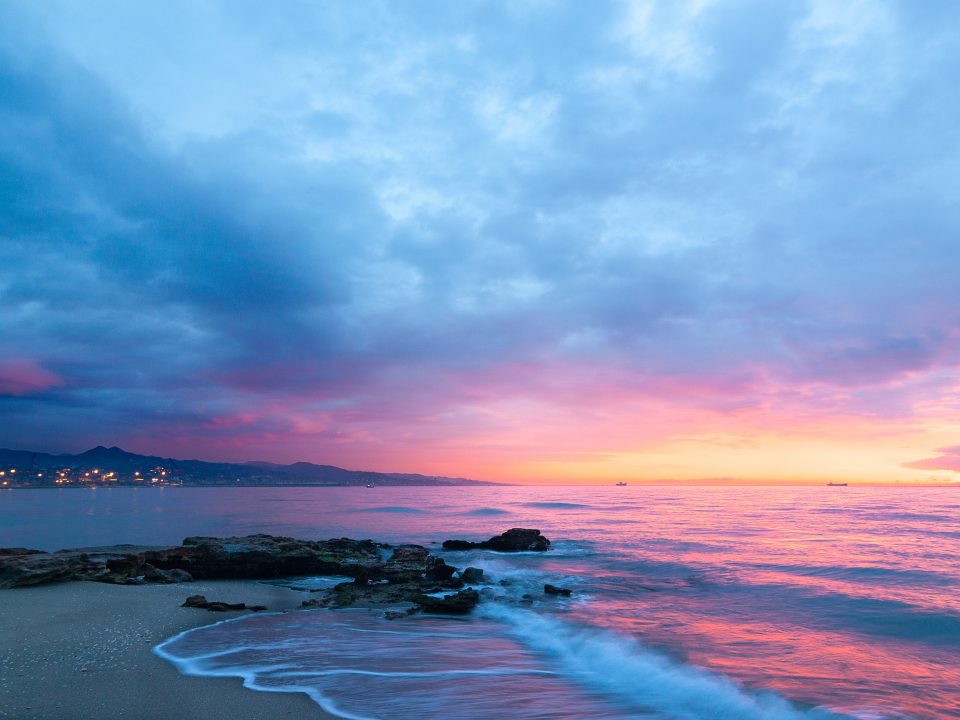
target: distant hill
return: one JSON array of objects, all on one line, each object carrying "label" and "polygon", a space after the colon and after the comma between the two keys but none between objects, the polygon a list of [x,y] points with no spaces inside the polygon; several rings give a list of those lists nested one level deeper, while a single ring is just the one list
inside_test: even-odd
[{"label": "distant hill", "polygon": [[287,465],[264,462],[222,463],[139,455],[114,447],[98,446],[79,454],[72,455],[0,449],[0,470],[17,469],[18,474],[6,474],[6,480],[16,478],[17,484],[52,485],[61,472],[78,482],[91,482],[113,472],[110,482],[126,485],[147,482],[154,477],[164,477],[164,482],[198,486],[240,485],[245,486],[288,486],[295,485],[352,486],[370,484],[389,486],[415,486],[491,485],[495,484],[467,479],[409,473],[387,473],[344,469],[336,466],[299,462]]}]

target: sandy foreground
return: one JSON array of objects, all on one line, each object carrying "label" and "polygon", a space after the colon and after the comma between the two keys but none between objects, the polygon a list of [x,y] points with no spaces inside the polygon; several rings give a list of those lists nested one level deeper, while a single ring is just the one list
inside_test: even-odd
[{"label": "sandy foreground", "polygon": [[168,585],[122,586],[91,582],[76,582],[35,587],[0,590],[0,718],[14,720],[230,720],[315,719],[331,718],[303,693],[262,693],[243,688],[241,678],[207,678],[182,676],[173,665],[152,653],[153,646],[182,631],[246,613],[218,613],[179,606],[189,594],[202,594],[212,601],[266,605],[271,611],[299,607],[303,593],[248,581],[210,581]]}]

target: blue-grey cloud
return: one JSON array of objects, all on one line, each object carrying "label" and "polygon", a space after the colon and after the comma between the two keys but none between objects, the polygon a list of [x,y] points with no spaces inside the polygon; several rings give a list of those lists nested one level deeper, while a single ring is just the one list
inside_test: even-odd
[{"label": "blue-grey cloud", "polygon": [[[847,388],[853,410],[909,416],[917,399],[885,384],[926,373],[953,373],[960,358],[956,176],[960,9],[950,3],[862,2],[638,2],[585,4],[552,2],[367,5],[292,4],[271,10],[253,3],[134,5],[120,2],[0,4],[0,372],[2,437],[7,444],[76,447],[88,442],[169,432],[210,438],[255,407],[254,428],[280,435],[288,426],[281,409],[294,398],[303,412],[336,415],[316,436],[347,430],[352,413],[415,417],[407,403],[420,402],[428,414],[458,411],[468,390],[445,380],[508,365],[586,367],[647,380],[666,375],[753,377],[785,389],[802,383]],[[407,388],[409,396],[376,395],[385,386]]]}]

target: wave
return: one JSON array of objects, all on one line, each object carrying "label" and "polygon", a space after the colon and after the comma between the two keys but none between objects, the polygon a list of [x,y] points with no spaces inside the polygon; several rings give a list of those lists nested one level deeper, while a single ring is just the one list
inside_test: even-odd
[{"label": "wave", "polygon": [[302,577],[282,578],[270,580],[260,580],[259,583],[269,585],[289,588],[293,590],[304,592],[310,592],[330,588],[340,583],[352,581],[354,578],[347,576],[314,576],[310,577]]},{"label": "wave", "polygon": [[297,613],[250,616],[180,633],[153,650],[188,675],[241,677],[247,689],[306,693],[328,713],[350,720],[403,719],[456,716],[480,720],[501,720],[505,707],[511,708],[511,717],[522,720],[576,720],[587,717],[599,720],[626,720],[619,709],[570,685],[515,642],[504,636],[500,624],[478,618],[466,622],[426,616],[403,623],[412,631],[394,630],[396,624],[366,612],[316,610]]},{"label": "wave", "polygon": [[593,506],[584,504],[564,502],[526,502],[521,504],[525,507],[548,509],[593,509]]},{"label": "wave", "polygon": [[402,506],[381,506],[377,507],[362,508],[362,512],[402,513],[419,514],[429,512],[421,508]]},{"label": "wave", "polygon": [[497,605],[484,605],[481,615],[507,623],[512,635],[532,649],[545,655],[558,665],[561,672],[594,691],[614,696],[636,708],[661,713],[679,720],[840,720],[843,716],[822,708],[800,709],[781,696],[771,692],[752,693],[731,680],[697,667],[676,662],[645,647],[635,640],[606,631],[582,627],[531,612]]},{"label": "wave", "polygon": [[818,577],[870,584],[878,583],[914,585],[921,584],[938,586],[956,584],[956,579],[952,576],[930,570],[906,569],[892,567],[872,566],[816,565],[772,563],[750,563],[752,567],[775,570],[794,575],[806,577]]},{"label": "wave", "polygon": [[470,516],[483,516],[506,515],[511,514],[510,511],[498,508],[487,507],[470,510],[460,513],[461,515]]}]

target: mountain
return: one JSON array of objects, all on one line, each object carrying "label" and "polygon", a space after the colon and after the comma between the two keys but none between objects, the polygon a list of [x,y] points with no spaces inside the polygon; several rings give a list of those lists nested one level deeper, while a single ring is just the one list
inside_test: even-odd
[{"label": "mountain", "polygon": [[139,455],[114,447],[98,446],[79,454],[72,455],[0,449],[0,470],[16,469],[17,473],[7,474],[5,478],[16,479],[16,484],[44,485],[55,484],[55,478],[62,476],[78,482],[92,482],[111,473],[109,482],[121,484],[142,484],[154,479],[194,486],[279,486],[300,485],[349,486],[370,484],[392,486],[426,485],[437,486],[495,484],[466,479],[408,473],[387,473],[344,469],[336,466],[299,462],[287,465],[266,462],[222,463]]}]

